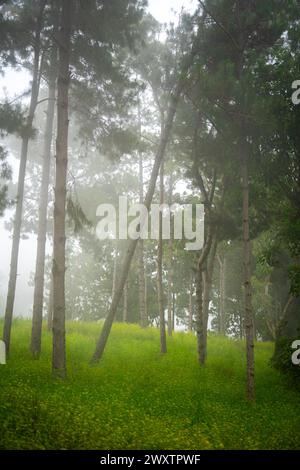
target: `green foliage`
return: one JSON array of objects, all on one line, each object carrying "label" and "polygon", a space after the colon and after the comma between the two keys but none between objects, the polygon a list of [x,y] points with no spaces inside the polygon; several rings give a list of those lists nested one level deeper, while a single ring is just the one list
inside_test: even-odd
[{"label": "green foliage", "polygon": [[[4,137],[8,134],[17,133],[21,134],[24,129],[24,117],[21,110],[20,106],[15,106],[7,102],[3,102],[5,103],[0,104],[0,137]],[[9,203],[7,196],[7,189],[8,191],[7,181],[11,180],[11,169],[7,162],[7,152],[5,148],[0,144],[0,216],[2,216],[5,209]]]},{"label": "green foliage", "polygon": [[293,341],[289,338],[283,336],[278,338],[276,342],[275,352],[272,358],[272,364],[279,370],[285,373],[296,383],[299,389],[300,370],[300,366],[294,365],[291,360],[291,356],[294,350],[290,347]]},{"label": "green foliage", "polygon": [[94,367],[88,364],[101,325],[88,323],[67,323],[68,378],[64,381],[51,379],[51,335],[44,330],[43,337],[43,351],[40,361],[33,361],[30,357],[28,346],[31,325],[29,321],[16,320],[13,330],[11,357],[7,366],[1,366],[0,385],[1,391],[0,418],[1,422],[0,449],[282,449],[300,449],[299,418],[300,412],[299,395],[287,385],[280,373],[269,365],[273,347],[270,343],[257,344],[256,364],[257,402],[250,406],[245,399],[245,346],[242,342],[211,336],[208,343],[209,352],[207,365],[201,369],[197,362],[195,337],[190,334],[176,333],[169,341],[168,355],[161,356],[159,352],[159,332],[154,329],[145,329],[115,323],[103,361]]},{"label": "green foliage", "polygon": [[290,291],[292,295],[296,297],[300,295],[300,266],[298,265],[290,265],[288,269],[289,278],[291,282],[291,284]]},{"label": "green foliage", "polygon": [[74,233],[77,234],[84,226],[89,227],[91,227],[91,223],[86,216],[86,215],[77,199],[73,200],[71,196],[70,195],[67,199],[67,212],[69,219],[69,225],[73,225]]}]

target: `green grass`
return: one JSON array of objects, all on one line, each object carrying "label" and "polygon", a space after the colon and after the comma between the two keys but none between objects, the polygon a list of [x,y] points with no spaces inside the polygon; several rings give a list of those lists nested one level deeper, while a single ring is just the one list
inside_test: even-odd
[{"label": "green grass", "polygon": [[95,366],[88,365],[100,328],[100,324],[82,323],[68,323],[67,340],[68,378],[64,381],[51,379],[51,335],[44,330],[43,337],[43,352],[40,361],[32,361],[28,349],[31,325],[29,321],[16,320],[13,327],[11,355],[8,365],[0,367],[0,386],[1,392],[0,415],[0,449],[230,449],[300,449],[300,394],[292,389],[285,377],[271,367],[269,363],[273,348],[272,343],[256,344],[256,403],[251,405],[245,401],[245,356],[244,343],[214,336],[209,336],[207,365],[201,368],[197,362],[195,337],[190,334],[176,333],[168,342],[168,354],[163,356],[159,352],[159,336],[157,330],[115,324],[102,362]]}]

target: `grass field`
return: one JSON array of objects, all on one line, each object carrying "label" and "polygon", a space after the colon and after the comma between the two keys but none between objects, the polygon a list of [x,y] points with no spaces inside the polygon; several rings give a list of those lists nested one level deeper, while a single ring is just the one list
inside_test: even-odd
[{"label": "grass field", "polygon": [[138,326],[114,325],[103,362],[95,366],[88,365],[100,328],[100,324],[82,323],[68,323],[67,328],[68,377],[65,382],[51,379],[51,335],[45,331],[43,335],[43,354],[39,361],[31,360],[28,350],[31,325],[29,321],[16,320],[13,327],[11,356],[8,365],[0,366],[1,401],[0,406],[0,449],[193,449],[300,449],[300,396],[269,363],[273,347],[270,343],[256,345],[256,374],[257,396],[255,405],[248,404],[245,399],[245,368],[244,343],[210,335],[208,346],[208,359],[205,367],[199,368],[196,356],[196,339],[192,334],[176,333],[168,342],[169,353],[163,357],[159,352],[159,335],[156,329],[141,330]]}]

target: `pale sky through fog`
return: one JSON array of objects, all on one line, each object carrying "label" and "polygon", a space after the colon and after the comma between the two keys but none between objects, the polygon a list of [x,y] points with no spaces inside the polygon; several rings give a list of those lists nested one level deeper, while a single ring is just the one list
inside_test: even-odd
[{"label": "pale sky through fog", "polygon": [[171,12],[172,9],[178,14],[181,10],[183,6],[188,12],[193,12],[198,4],[198,0],[148,0],[150,13],[155,17],[158,21],[167,23],[174,20],[174,16]]},{"label": "pale sky through fog", "polygon": [[[17,284],[14,314],[17,316],[30,316],[32,307],[33,288],[28,285],[30,274],[34,271],[36,251],[36,236],[31,236],[25,240],[21,240],[20,247]],[[4,222],[13,216],[14,210],[6,210],[5,217],[0,219],[0,316],[4,315],[10,259],[11,243],[10,233],[4,229]],[[149,7],[149,11],[159,22],[164,23],[175,22],[183,6],[188,12],[193,12],[197,6],[198,0],[148,0]],[[0,77],[0,101],[7,97],[11,99],[21,95],[25,91],[29,89],[30,75],[23,71],[18,73],[10,68],[6,73],[4,77]],[[18,169],[18,162],[14,159],[9,158],[13,169],[13,180],[16,181]]]}]

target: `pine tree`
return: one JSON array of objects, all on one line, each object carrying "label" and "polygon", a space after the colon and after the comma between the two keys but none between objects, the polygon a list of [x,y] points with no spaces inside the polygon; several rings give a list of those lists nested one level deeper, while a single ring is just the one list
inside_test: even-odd
[{"label": "pine tree", "polygon": [[33,2],[34,26],[33,63],[31,94],[28,115],[26,121],[26,127],[23,133],[22,140],[18,180],[17,201],[14,222],[10,269],[8,289],[6,304],[3,334],[3,339],[6,345],[7,356],[10,348],[10,341],[12,321],[14,304],[16,287],[18,262],[21,228],[23,207],[24,189],[26,167],[29,141],[32,134],[32,126],[35,112],[38,101],[39,90],[41,75],[41,68],[42,64],[41,57],[41,35],[43,27],[43,15],[46,2],[43,1],[39,2]]}]

